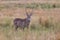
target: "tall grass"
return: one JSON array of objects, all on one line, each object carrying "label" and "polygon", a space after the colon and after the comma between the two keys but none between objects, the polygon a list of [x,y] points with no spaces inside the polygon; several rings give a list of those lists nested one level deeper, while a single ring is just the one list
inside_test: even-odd
[{"label": "tall grass", "polygon": [[[47,37],[49,33],[50,35],[53,34],[54,31],[53,30],[52,28],[49,27],[53,27],[54,28],[54,30],[57,30],[58,28],[56,29],[56,27],[59,27],[60,28],[59,25],[52,24],[51,19],[48,20],[48,21],[45,22],[45,25],[43,27],[42,24],[40,24],[37,22],[37,23],[33,23],[30,25],[30,29],[29,30],[26,29],[26,30],[22,31],[21,29],[18,29],[18,31],[15,31],[14,26],[13,26],[13,22],[12,22],[13,19],[10,19],[10,18],[4,18],[2,22],[0,21],[1,23],[0,23],[0,32],[1,34],[0,35],[2,35],[2,36],[0,36],[0,37],[2,37],[2,38],[0,38],[1,39],[3,40],[5,38],[5,40],[45,40],[45,39],[48,40]],[[54,25],[54,26],[51,26],[51,25]],[[54,36],[52,40],[54,39]],[[51,32],[50,30],[52,30]],[[47,35],[45,36],[45,35]],[[51,22],[51,23],[50,22]],[[59,24],[59,23],[58,24]],[[52,36],[53,36],[53,35]],[[2,36],[3,36],[3,37]]]}]

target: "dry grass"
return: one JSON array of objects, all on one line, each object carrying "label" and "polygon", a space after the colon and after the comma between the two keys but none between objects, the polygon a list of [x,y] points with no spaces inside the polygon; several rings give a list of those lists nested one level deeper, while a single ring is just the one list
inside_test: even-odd
[{"label": "dry grass", "polygon": [[[53,29],[49,27],[50,28],[45,28],[39,24],[37,23],[39,22],[35,21],[32,23],[31,22],[30,29],[28,30],[26,29],[23,31],[19,29],[17,30],[19,31],[15,31],[14,27],[12,21],[13,23],[13,18],[9,17],[5,17],[0,19],[3,21],[0,21],[1,22],[0,25],[0,33],[1,37],[0,35],[0,40],[53,40],[60,39],[55,36],[57,35],[58,37],[58,34],[55,34],[55,32],[60,31],[57,29],[60,29],[59,25],[58,24],[56,28],[56,24],[54,27],[52,26],[54,29]],[[49,22],[48,24],[50,24]],[[51,23],[52,23],[52,22],[51,21]],[[48,37],[48,38],[47,39],[47,37]]]},{"label": "dry grass", "polygon": [[[23,31],[19,29],[17,30],[19,31],[15,31],[13,24],[13,19],[18,17],[21,18],[25,18],[26,17],[25,13],[25,9],[23,8],[13,8],[9,9],[4,9],[0,11],[0,40],[58,40],[59,39],[58,36],[59,38],[58,34],[60,27],[60,18],[59,20],[60,14],[60,9],[55,8],[57,9],[34,9],[33,13],[34,13],[31,19],[30,29],[28,30],[26,29]],[[53,18],[51,23],[48,22],[47,24],[52,24],[52,21],[54,26],[51,26],[54,28],[45,28],[43,25],[42,27],[40,23],[39,25],[39,19],[40,17],[44,17],[40,20],[42,20],[41,23],[46,24],[45,21],[47,18],[49,18],[47,21],[46,22],[50,20],[51,22],[51,20],[52,17]],[[33,9],[26,9],[30,14],[30,11]],[[57,33],[57,34],[54,33],[58,32]],[[50,19],[49,16],[50,17],[51,17]],[[60,34],[59,33],[59,35],[60,35]],[[56,37],[56,35],[57,35],[57,36]]]}]

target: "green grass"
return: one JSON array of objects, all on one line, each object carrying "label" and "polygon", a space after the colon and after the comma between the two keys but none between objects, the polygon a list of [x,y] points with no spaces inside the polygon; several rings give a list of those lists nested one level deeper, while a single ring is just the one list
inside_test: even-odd
[{"label": "green grass", "polygon": [[55,4],[43,3],[33,3],[29,4],[8,4],[10,5],[5,4],[1,4],[0,6],[0,10],[4,9],[5,8],[15,8],[13,7],[18,8],[29,8],[40,9],[38,8],[45,9],[49,9],[56,8],[60,8],[60,4]]}]

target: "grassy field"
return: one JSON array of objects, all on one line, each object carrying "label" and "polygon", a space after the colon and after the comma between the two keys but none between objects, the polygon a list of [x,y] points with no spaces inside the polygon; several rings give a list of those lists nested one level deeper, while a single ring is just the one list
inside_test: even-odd
[{"label": "grassy field", "polygon": [[28,8],[41,9],[39,8],[45,9],[49,9],[56,8],[60,8],[60,4],[56,4],[55,2],[55,4],[45,3],[32,3],[28,4],[30,3],[26,4],[16,3],[17,4],[13,3],[8,3],[10,4],[0,4],[1,6],[0,5],[0,10],[6,8],[14,8],[12,7],[19,8],[25,8],[23,7]]},{"label": "grassy field", "polygon": [[[18,29],[18,31],[15,31],[14,27],[15,28],[12,23],[13,19],[11,17],[11,19],[8,17],[1,19],[0,26],[0,40],[56,40],[56,33],[59,33],[60,25],[60,23],[57,24],[56,22],[56,24],[52,22],[51,23],[51,19],[50,22],[46,23],[48,22],[45,22],[43,23],[41,20],[41,24],[38,24],[38,22],[32,23],[31,22],[30,29],[29,30],[25,29],[23,32],[21,29]],[[45,25],[43,24],[45,23]],[[59,35],[59,37],[60,37],[60,36]],[[48,37],[48,38],[47,39],[47,37]],[[58,39],[59,39],[59,38],[58,37]]]},{"label": "grassy field", "polygon": [[[16,4],[11,6],[8,5],[2,5],[0,6],[0,40],[60,40],[60,20],[59,17],[60,17],[60,8],[59,7],[57,7],[57,5],[54,8],[53,5],[50,4],[39,4],[39,5],[38,4],[25,4],[25,5],[24,4],[22,5],[22,4]],[[32,8],[33,8],[33,14],[31,18],[31,23],[30,23],[30,27],[29,30],[26,29],[23,31],[21,29],[18,28],[18,31],[15,31],[15,28],[13,24],[13,21],[15,18],[25,18],[26,17],[26,14],[25,13],[26,13],[26,10],[30,13],[32,11]],[[10,4],[11,5],[11,4]],[[54,5],[55,5],[55,4]],[[59,5],[58,5],[59,6]],[[26,7],[26,8],[25,7]]]}]

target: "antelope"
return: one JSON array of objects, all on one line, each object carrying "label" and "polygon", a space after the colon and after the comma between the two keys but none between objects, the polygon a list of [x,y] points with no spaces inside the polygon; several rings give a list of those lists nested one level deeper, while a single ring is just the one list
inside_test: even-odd
[{"label": "antelope", "polygon": [[14,22],[15,27],[16,31],[19,27],[24,30],[26,27],[28,29],[31,21],[31,17],[33,13],[31,12],[29,15],[28,12],[26,12],[26,15],[27,17],[23,19],[21,18],[15,18],[13,22]]}]

